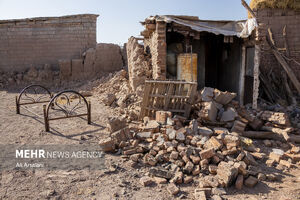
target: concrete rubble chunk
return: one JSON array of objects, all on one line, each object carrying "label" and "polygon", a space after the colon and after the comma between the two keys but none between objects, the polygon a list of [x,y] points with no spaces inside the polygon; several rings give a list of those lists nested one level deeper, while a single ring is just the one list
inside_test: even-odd
[{"label": "concrete rubble chunk", "polygon": [[186,132],[185,128],[182,128],[176,131],[176,140],[182,142],[186,141],[185,140],[185,132]]},{"label": "concrete rubble chunk", "polygon": [[278,163],[279,163],[282,156],[281,155],[274,152],[271,152],[269,155],[269,159],[276,161]]},{"label": "concrete rubble chunk", "polygon": [[220,127],[216,127],[214,128],[213,129],[214,133],[219,135],[220,134],[228,134],[229,133],[228,129]]},{"label": "concrete rubble chunk", "polygon": [[183,173],[181,171],[177,171],[179,172],[176,172],[174,176],[170,181],[172,183],[180,184],[183,183]]},{"label": "concrete rubble chunk", "polygon": [[136,137],[140,139],[144,139],[151,138],[152,137],[152,133],[150,132],[142,132],[135,134],[138,136]]},{"label": "concrete rubble chunk", "polygon": [[172,151],[170,155],[170,159],[177,160],[178,159],[179,153],[176,151]]},{"label": "concrete rubble chunk", "polygon": [[243,175],[238,175],[237,179],[236,180],[235,185],[236,189],[241,190],[243,186],[244,179]]},{"label": "concrete rubble chunk", "polygon": [[206,120],[214,122],[216,121],[218,110],[216,106],[213,102],[203,102],[202,105],[202,109],[199,111],[198,116],[203,119]]},{"label": "concrete rubble chunk", "polygon": [[213,132],[212,130],[206,127],[199,127],[198,129],[198,133],[201,135],[209,137],[212,136]]},{"label": "concrete rubble chunk", "polygon": [[167,179],[159,177],[154,177],[155,182],[158,184],[166,184],[167,183]]},{"label": "concrete rubble chunk", "polygon": [[154,120],[152,120],[148,121],[148,122],[143,129],[144,131],[149,132],[155,133],[159,132],[160,126],[160,124]]},{"label": "concrete rubble chunk", "polygon": [[212,137],[205,143],[204,148],[208,149],[210,148],[214,148],[215,152],[216,151],[221,148],[222,148],[223,144],[222,142],[215,137]]},{"label": "concrete rubble chunk", "polygon": [[231,132],[243,133],[247,124],[238,120],[235,120],[233,126],[231,130]]},{"label": "concrete rubble chunk", "polygon": [[206,200],[206,196],[205,191],[197,189],[196,190],[195,188],[194,193],[195,200]]},{"label": "concrete rubble chunk", "polygon": [[180,190],[174,183],[170,183],[169,185],[168,183],[167,190],[168,192],[173,195],[177,195],[180,191]]},{"label": "concrete rubble chunk", "polygon": [[245,184],[244,182],[245,186],[253,188],[251,187],[253,187],[258,183],[258,179],[252,176],[250,176],[245,180]]},{"label": "concrete rubble chunk", "polygon": [[232,135],[225,135],[224,139],[223,140],[224,144],[228,146],[229,143],[231,147],[236,147],[240,145],[240,141],[239,137]]},{"label": "concrete rubble chunk", "polygon": [[[238,173],[244,175],[244,176],[247,175],[246,164],[244,162],[240,162],[238,163],[234,163],[234,167],[238,169]],[[243,163],[245,164],[242,164]]]},{"label": "concrete rubble chunk", "polygon": [[171,118],[172,117],[172,113],[169,111],[156,111],[156,116],[155,120],[159,123],[162,124],[166,124],[167,120],[167,118]]},{"label": "concrete rubble chunk", "polygon": [[150,164],[148,165],[155,166],[157,163],[157,159],[156,161],[155,157],[150,154],[146,154],[144,157],[145,163]]},{"label": "concrete rubble chunk", "polygon": [[285,113],[269,111],[263,111],[263,112],[260,117],[262,118],[260,119],[267,121],[280,125],[290,126],[290,123],[288,115]]},{"label": "concrete rubble chunk", "polygon": [[172,172],[162,168],[151,167],[153,168],[150,168],[149,172],[152,176],[159,177],[167,179],[171,179],[174,175]]},{"label": "concrete rubble chunk", "polygon": [[254,166],[258,165],[258,164],[254,158],[251,154],[252,153],[246,152],[245,151],[245,156],[243,160],[244,160],[244,162],[248,165],[254,165]]},{"label": "concrete rubble chunk", "polygon": [[201,100],[205,102],[209,102],[212,101],[212,100],[214,96],[214,88],[206,87],[204,87],[201,92]]},{"label": "concrete rubble chunk", "polygon": [[207,159],[213,157],[215,154],[215,152],[213,148],[209,148],[211,149],[203,150],[201,151],[200,154],[201,159]]},{"label": "concrete rubble chunk", "polygon": [[291,168],[292,164],[288,161],[284,160],[280,160],[279,164],[284,166],[288,168]]},{"label": "concrete rubble chunk", "polygon": [[221,161],[218,166],[217,172],[217,176],[218,176],[221,183],[224,184],[225,187],[227,187],[234,181],[238,174],[238,169],[237,169],[231,165],[223,161]]},{"label": "concrete rubble chunk", "polygon": [[227,193],[225,189],[223,188],[212,188],[211,193],[214,195],[226,195]]},{"label": "concrete rubble chunk", "polygon": [[231,107],[230,107],[228,108],[227,109],[227,110],[223,112],[222,116],[220,120],[221,122],[225,122],[234,121],[235,119],[238,115],[235,109]]},{"label": "concrete rubble chunk", "polygon": [[184,176],[183,181],[184,179],[183,183],[184,181],[184,184],[188,184],[192,182],[193,182],[193,177],[191,176]]},{"label": "concrete rubble chunk", "polygon": [[154,182],[155,181],[151,180],[153,179],[147,176],[143,176],[145,177],[140,178],[140,182],[144,187],[152,185]]},{"label": "concrete rubble chunk", "polygon": [[169,140],[174,140],[176,137],[176,130],[175,130],[171,128],[167,128],[166,130],[166,134],[167,134]]},{"label": "concrete rubble chunk", "polygon": [[200,187],[206,187],[215,188],[219,186],[219,182],[217,177],[216,176],[208,175],[209,176],[205,176],[204,179],[203,177],[200,183],[199,184]]},{"label": "concrete rubble chunk", "polygon": [[105,152],[113,152],[115,149],[115,144],[113,140],[109,137],[109,138],[102,139],[99,141],[100,149]]},{"label": "concrete rubble chunk", "polygon": [[225,105],[231,102],[237,95],[236,93],[231,93],[227,91],[223,92],[217,89],[214,89],[214,100],[219,103],[223,105]]},{"label": "concrete rubble chunk", "polygon": [[125,128],[126,124],[126,122],[124,118],[111,117],[113,118],[109,118],[108,121],[107,125],[108,129],[111,133],[119,130],[123,128]]},{"label": "concrete rubble chunk", "polygon": [[219,168],[215,165],[209,165],[208,169],[209,169],[210,174],[214,174],[213,175],[217,174],[217,169]]},{"label": "concrete rubble chunk", "polygon": [[190,161],[188,161],[183,169],[183,173],[184,172],[188,174],[190,174],[192,171],[194,167],[194,164]]},{"label": "concrete rubble chunk", "polygon": [[130,160],[135,161],[133,162],[138,162],[138,161],[142,156],[142,154],[134,154],[130,156]]}]

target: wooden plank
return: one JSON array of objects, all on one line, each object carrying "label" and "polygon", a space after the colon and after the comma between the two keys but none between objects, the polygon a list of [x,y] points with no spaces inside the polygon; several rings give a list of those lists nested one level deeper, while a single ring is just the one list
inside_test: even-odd
[{"label": "wooden plank", "polygon": [[157,81],[154,80],[150,81],[146,81],[145,83],[144,98],[142,102],[142,106],[141,111],[140,118],[147,116],[154,117],[156,111],[161,110],[166,110],[170,111],[174,113],[181,113],[184,115],[188,116],[190,112],[191,107],[187,107],[186,105],[190,105],[195,93],[193,88],[197,88],[197,83],[193,82],[175,81]]},{"label": "wooden plank", "polygon": [[282,56],[276,49],[276,48],[272,43],[270,40],[272,39],[272,36],[269,32],[269,37],[267,37],[267,41],[272,50],[273,53],[277,60],[281,65],[288,75],[296,89],[299,94],[300,94],[300,84],[297,78],[291,69],[289,65]]},{"label": "wooden plank", "polygon": [[165,101],[164,110],[167,110],[170,102],[171,97],[173,90],[174,84],[169,84],[168,82],[167,93],[167,97],[166,95]]},{"label": "wooden plank", "polygon": [[[176,113],[183,113],[186,111],[182,110],[172,109],[168,109],[168,111]],[[160,108],[146,107],[145,109],[156,111],[160,111],[161,109]]]},{"label": "wooden plank", "polygon": [[149,83],[145,83],[144,94],[142,103],[141,108],[140,118],[143,118],[144,117],[146,113],[144,112],[146,112],[145,108],[148,106],[149,100],[149,95],[151,88],[151,84]]},{"label": "wooden plank", "polygon": [[145,83],[161,83],[165,84],[169,83],[176,84],[183,84],[181,83],[188,84],[197,85],[197,83],[196,82],[192,82],[178,81],[172,81],[168,80],[164,81],[154,80],[146,80]]}]

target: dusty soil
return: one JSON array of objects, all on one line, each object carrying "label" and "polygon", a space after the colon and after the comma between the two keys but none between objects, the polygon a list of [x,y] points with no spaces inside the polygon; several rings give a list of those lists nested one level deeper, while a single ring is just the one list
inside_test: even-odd
[{"label": "dusty soil", "polygon": [[[194,190],[198,184],[196,180],[190,184],[183,184],[179,186],[181,191],[178,195],[174,197],[167,192],[166,185],[154,185],[150,187],[144,187],[139,183],[139,179],[149,170],[146,166],[140,166],[132,168],[127,160],[116,154],[105,154],[106,169],[100,170],[76,170],[64,171],[60,170],[50,171],[46,170],[0,171],[1,176],[0,185],[0,198],[5,199],[116,199],[174,199],[179,198],[194,199]],[[85,118],[76,118],[54,121],[50,123],[51,132],[44,132],[44,126],[43,119],[21,108],[21,115],[17,115],[15,111],[15,101],[16,91],[8,90],[2,90],[0,93],[0,131],[1,137],[0,144],[96,144],[98,140],[106,134],[108,134],[105,128],[107,118],[111,116],[120,115],[115,110],[102,104],[97,96],[88,97],[92,104],[92,124],[88,125]],[[300,199],[300,167],[296,166],[288,170],[280,170],[265,168],[261,165],[262,171],[266,173],[274,173],[283,178],[279,181],[271,182],[265,181],[261,182],[253,188],[248,188],[244,187],[240,192],[233,187],[227,189],[227,195],[223,195],[223,198],[234,199]],[[35,105],[26,107],[42,116],[42,105]],[[256,145],[262,146],[261,141],[255,141]]]}]

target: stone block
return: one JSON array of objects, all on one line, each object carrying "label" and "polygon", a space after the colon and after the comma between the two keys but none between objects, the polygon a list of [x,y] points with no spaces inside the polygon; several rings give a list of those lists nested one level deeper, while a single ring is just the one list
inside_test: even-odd
[{"label": "stone block", "polygon": [[171,194],[173,195],[177,195],[180,191],[180,190],[174,183],[170,183],[167,187],[167,191]]},{"label": "stone block", "polygon": [[201,135],[209,137],[212,136],[213,132],[212,130],[206,127],[199,127],[198,129],[198,133]]},{"label": "stone block", "polygon": [[201,92],[201,100],[205,102],[209,102],[212,101],[212,100],[214,96],[214,88],[206,87],[204,87]]},{"label": "stone block", "polygon": [[207,159],[213,157],[215,154],[215,152],[213,148],[209,148],[211,149],[203,150],[201,151],[200,154],[201,159]]},{"label": "stone block", "polygon": [[110,138],[104,138],[106,139],[102,139],[99,141],[100,149],[105,152],[113,152],[115,149],[115,144],[114,140],[113,140]]},{"label": "stone block", "polygon": [[258,179],[252,176],[250,176],[245,180],[245,184],[244,182],[245,186],[253,188],[251,187],[253,187],[258,183]]},{"label": "stone block", "polygon": [[228,92],[227,91],[223,92],[217,89],[214,89],[214,100],[218,103],[223,104],[221,105],[225,105],[231,102],[237,95],[236,93],[232,93]]},{"label": "stone block", "polygon": [[153,168],[150,168],[149,172],[152,176],[159,177],[167,179],[171,179],[174,175],[172,172],[162,168],[151,167]]},{"label": "stone block", "polygon": [[231,107],[230,107],[225,111],[224,111],[220,120],[220,121],[225,122],[234,121],[235,119],[238,115],[235,109]]},{"label": "stone block", "polygon": [[218,176],[221,183],[224,184],[225,187],[227,187],[234,181],[238,174],[238,170],[234,167],[231,165],[223,161],[219,163],[217,171],[217,176]]},{"label": "stone block", "polygon": [[244,179],[243,175],[238,175],[237,179],[236,180],[235,185],[236,189],[241,190],[243,186]]},{"label": "stone block", "polygon": [[198,115],[199,117],[204,119],[205,120],[212,121],[212,122],[216,121],[216,117],[217,117],[218,110],[216,106],[213,102],[205,102],[201,105],[203,106],[201,110],[199,111]]},{"label": "stone block", "polygon": [[122,118],[112,117],[113,118],[109,118],[108,121],[107,125],[108,131],[113,132],[117,131],[125,127],[126,126],[126,122],[125,119]]},{"label": "stone block", "polygon": [[154,182],[150,177],[146,176],[145,176],[141,178],[140,179],[140,183],[143,184],[141,185],[145,187],[148,186],[152,185]]}]

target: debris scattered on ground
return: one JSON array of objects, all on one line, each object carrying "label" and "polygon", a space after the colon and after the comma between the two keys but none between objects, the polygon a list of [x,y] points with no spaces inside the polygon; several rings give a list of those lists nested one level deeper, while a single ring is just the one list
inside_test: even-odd
[{"label": "debris scattered on ground", "polygon": [[[167,191],[174,196],[180,193],[180,184],[199,183],[195,191],[195,199],[209,198],[218,199],[227,192],[223,189],[234,185],[239,191],[244,187],[253,188],[261,181],[275,181],[279,179],[276,174],[264,174],[260,166],[276,167],[278,169],[288,169],[299,162],[299,147],[293,142],[285,140],[284,134],[294,137],[299,137],[295,134],[296,129],[290,127],[289,118],[286,113],[266,111],[251,110],[241,106],[233,99],[237,94],[225,92],[210,88],[203,88],[194,107],[191,119],[176,115],[172,116],[172,112],[160,110],[156,112],[156,120],[145,116],[142,122],[137,122],[131,127],[122,125],[114,132],[112,128],[110,138],[99,143],[104,151],[113,152],[117,150],[122,153],[124,158],[133,163],[134,167],[149,166],[149,177],[142,177],[141,182],[144,187],[156,182],[158,184],[168,184]],[[270,134],[263,142],[267,148],[272,148],[268,155],[263,153],[260,148],[256,148],[253,140],[244,136],[264,135],[266,128]]]}]

